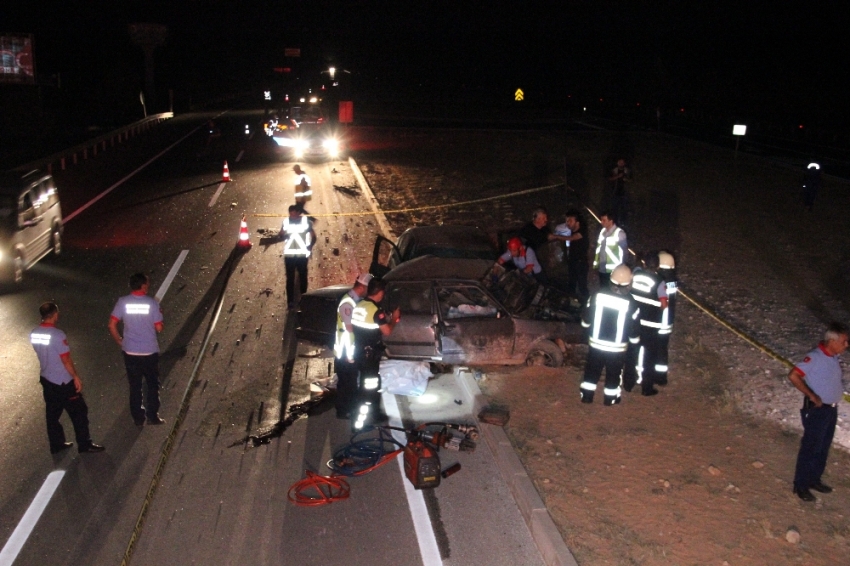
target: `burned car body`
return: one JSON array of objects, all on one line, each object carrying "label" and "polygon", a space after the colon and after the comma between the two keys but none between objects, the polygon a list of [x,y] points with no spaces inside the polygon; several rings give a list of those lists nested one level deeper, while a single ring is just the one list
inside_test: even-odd
[{"label": "burned car body", "polygon": [[[385,275],[387,287],[382,307],[388,310],[399,308],[402,314],[392,333],[384,339],[387,356],[394,359],[425,360],[450,364],[517,364],[526,363],[558,366],[562,364],[564,343],[581,341],[582,330],[574,315],[563,308],[566,303],[554,290],[543,288],[533,279],[519,272],[506,272],[488,260],[451,259],[424,256],[403,263]],[[336,308],[339,300],[349,287],[344,285],[312,291],[303,295],[299,307],[299,322],[296,334],[300,338],[330,345],[333,341]]]}]

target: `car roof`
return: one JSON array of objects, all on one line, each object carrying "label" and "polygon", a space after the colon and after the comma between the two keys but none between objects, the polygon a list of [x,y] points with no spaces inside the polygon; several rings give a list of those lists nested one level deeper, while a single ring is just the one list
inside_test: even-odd
[{"label": "car roof", "polygon": [[399,264],[382,278],[387,281],[446,280],[481,280],[492,267],[493,262],[488,260],[443,258],[427,255]]}]

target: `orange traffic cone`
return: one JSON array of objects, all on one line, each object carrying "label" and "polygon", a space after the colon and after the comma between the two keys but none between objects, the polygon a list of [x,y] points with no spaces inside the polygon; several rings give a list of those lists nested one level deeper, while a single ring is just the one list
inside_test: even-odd
[{"label": "orange traffic cone", "polygon": [[222,182],[229,182],[232,180],[230,176],[229,168],[227,162],[228,161],[224,161],[223,172]]},{"label": "orange traffic cone", "polygon": [[246,216],[244,212],[240,223],[240,227],[239,238],[237,243],[237,247],[245,251],[246,251],[252,247],[252,244],[250,240],[250,236],[247,225]]}]

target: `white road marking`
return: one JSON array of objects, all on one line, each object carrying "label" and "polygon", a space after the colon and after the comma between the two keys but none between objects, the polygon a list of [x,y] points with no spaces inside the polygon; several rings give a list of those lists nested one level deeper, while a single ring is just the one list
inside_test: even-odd
[{"label": "white road marking", "polygon": [[235,160],[236,163],[238,163],[241,159],[245,152],[244,148],[243,150],[240,151]]},{"label": "white road marking", "polygon": [[70,214],[64,217],[62,223],[65,224],[94,204],[109,193],[152,163],[198,130],[200,125],[172,144],[129,174],[102,192],[87,203]]},{"label": "white road marking", "polygon": [[[422,560],[424,566],[442,566],[442,561],[422,491],[416,491],[405,476],[404,469],[403,452],[397,456],[398,467],[400,472],[418,543]],[[389,419],[390,426],[402,428],[402,424],[398,405],[394,395],[385,393],[381,396]],[[403,445],[407,444],[407,439],[402,431],[392,430],[394,439]]]},{"label": "white road marking", "polygon": [[221,182],[217,190],[211,199],[208,206],[211,207],[217,202],[217,200],[226,184],[225,182]]},{"label": "white road marking", "polygon": [[186,257],[190,250],[182,250],[161,286],[155,295],[155,299],[159,302],[163,299]]},{"label": "white road marking", "polygon": [[0,553],[0,566],[11,566],[37,523],[65,474],[65,470],[56,470],[49,474],[24,515]]}]

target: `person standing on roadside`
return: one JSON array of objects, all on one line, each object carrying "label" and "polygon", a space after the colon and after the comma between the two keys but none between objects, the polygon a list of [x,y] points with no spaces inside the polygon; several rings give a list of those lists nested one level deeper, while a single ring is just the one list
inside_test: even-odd
[{"label": "person standing on roadside", "polygon": [[802,189],[802,195],[804,208],[811,213],[816,198],[822,184],[821,179],[820,165],[815,162],[810,162],[804,174]]},{"label": "person standing on roadside", "polygon": [[664,386],[668,385],[669,362],[669,343],[675,319],[676,305],[678,293],[678,286],[675,259],[671,252],[662,251],[658,253],[659,262],[658,273],[664,282],[669,306],[662,312],[662,324],[658,334],[659,343],[658,352],[658,362],[656,366],[656,385]]},{"label": "person standing on roadside", "polygon": [[636,384],[640,384],[642,396],[653,396],[659,392],[654,386],[657,382],[657,377],[659,370],[659,333],[662,329],[664,314],[668,307],[668,300],[666,286],[661,278],[657,273],[659,261],[657,252],[649,252],[643,257],[642,265],[635,268],[632,279],[632,295],[640,308],[640,340],[639,344],[630,344],[627,351],[626,363],[623,374],[623,386],[626,391],[631,391]]},{"label": "person standing on roadside", "polygon": [[311,179],[301,168],[299,164],[293,166],[293,171],[295,174],[295,190],[294,195],[296,204],[300,206],[302,213],[307,214],[306,210],[304,210],[304,206],[312,197]]},{"label": "person standing on roadside", "polygon": [[625,231],[616,224],[614,215],[611,211],[600,214],[600,220],[601,228],[599,233],[593,266],[598,275],[600,289],[607,287],[610,281],[611,274],[618,265],[624,264],[628,250],[627,237]]},{"label": "person standing on roadside", "polygon": [[296,305],[295,286],[295,276],[298,272],[300,294],[306,293],[308,286],[308,263],[316,238],[311,219],[303,214],[303,209],[297,205],[290,205],[288,211],[289,217],[284,219],[281,227],[280,236],[284,241],[284,259],[286,278],[286,290],[288,306],[291,310]]},{"label": "person standing on roadside", "polygon": [[803,406],[800,412],[804,431],[797,458],[793,488],[793,492],[803,501],[810,502],[816,499],[811,490],[821,493],[830,493],[833,489],[821,481],[824,472],[837,421],[837,406],[843,396],[842,373],[839,357],[848,347],[848,326],[834,322],[829,324],[822,342],[791,370],[788,378],[794,386],[804,394]]},{"label": "person standing on roadside", "polygon": [[336,416],[341,419],[348,419],[350,415],[352,401],[357,390],[358,369],[354,359],[355,351],[354,333],[351,320],[354,308],[366,295],[372,275],[368,273],[361,273],[357,278],[352,289],[345,294],[338,305],[337,316],[337,325],[334,348],[335,360],[334,368],[337,375],[337,384],[335,400]]},{"label": "person standing on roadside", "polygon": [[611,205],[617,221],[622,225],[626,226],[629,206],[629,200],[626,185],[631,179],[631,172],[624,159],[619,159],[609,178],[612,185],[611,192]]},{"label": "person standing on roadside", "polygon": [[[136,425],[141,426],[145,424],[159,425],[165,423],[158,413],[160,407],[159,356],[160,349],[157,336],[163,329],[163,316],[159,303],[155,298],[148,296],[149,286],[149,278],[143,273],[134,273],[129,282],[131,293],[118,299],[111,315],[108,327],[110,333],[117,344],[122,348],[124,361],[130,388],[129,397],[131,415]],[[143,400],[143,379],[146,386]],[[123,326],[123,332],[119,332],[119,323]]]},{"label": "person standing on roadside", "polygon": [[539,207],[532,212],[532,220],[526,224],[520,229],[519,236],[523,241],[526,246],[537,252],[549,241],[551,241],[553,235],[548,224],[548,214],[545,208]]},{"label": "person standing on roadside", "polygon": [[568,279],[566,291],[569,296],[577,297],[580,307],[585,304],[589,296],[587,284],[588,274],[588,240],[587,231],[580,212],[575,209],[570,209],[565,216],[565,227],[570,233],[566,235],[555,234],[555,239],[566,242],[568,253]]},{"label": "person standing on roadside", "polygon": [[66,334],[55,326],[59,317],[59,307],[53,302],[45,302],[40,307],[41,324],[30,333],[30,340],[40,363],[40,381],[45,402],[45,409],[47,432],[51,453],[56,454],[69,448],[74,444],[66,441],[64,430],[59,420],[63,411],[67,411],[74,428],[79,453],[103,452],[106,448],[92,442],[89,431],[88,408],[82,394],[82,383],[71,357]]}]

